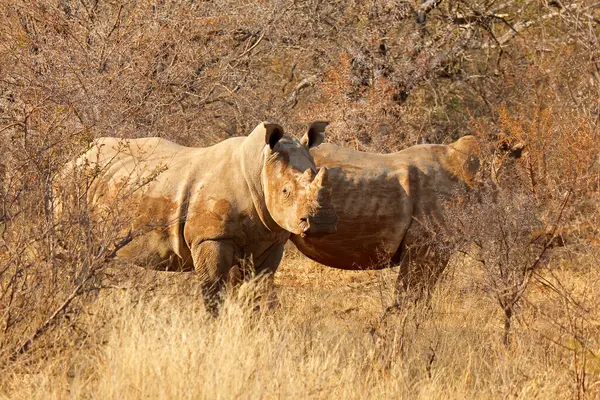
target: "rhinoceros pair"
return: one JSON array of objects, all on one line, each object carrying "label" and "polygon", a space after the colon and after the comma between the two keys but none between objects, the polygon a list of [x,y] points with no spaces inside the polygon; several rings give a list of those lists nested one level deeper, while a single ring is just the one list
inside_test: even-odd
[{"label": "rhinoceros pair", "polygon": [[431,260],[427,246],[414,246],[420,243],[418,224],[427,217],[437,218],[441,212],[439,196],[452,196],[456,188],[470,184],[478,168],[475,139],[467,136],[450,145],[418,145],[394,154],[374,154],[355,151],[329,144],[321,145],[327,123],[316,121],[299,141],[287,136],[278,124],[260,123],[247,137],[231,138],[209,148],[189,148],[158,138],[132,139],[101,138],[94,141],[90,149],[74,163],[78,168],[91,167],[96,173],[95,182],[87,199],[92,205],[113,202],[117,188],[144,182],[130,197],[134,212],[133,229],[145,231],[119,250],[118,257],[146,267],[164,270],[195,270],[200,277],[205,303],[213,315],[218,313],[220,292],[242,260],[251,258],[256,273],[274,274],[281,260],[285,242],[290,238],[302,253],[323,264],[341,269],[367,269],[402,264],[400,280],[406,287],[409,259],[417,264],[443,266],[446,260]]}]

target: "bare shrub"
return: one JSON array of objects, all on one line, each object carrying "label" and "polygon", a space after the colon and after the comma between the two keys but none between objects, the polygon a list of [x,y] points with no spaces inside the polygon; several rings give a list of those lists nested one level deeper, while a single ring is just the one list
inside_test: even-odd
[{"label": "bare shrub", "polygon": [[[51,354],[86,338],[88,334],[79,322],[82,314],[94,300],[98,291],[106,286],[106,268],[118,250],[140,233],[126,230],[131,217],[125,200],[117,198],[105,213],[98,213],[90,200],[97,186],[98,171],[81,166],[65,168],[85,147],[88,140],[84,130],[77,130],[74,111],[60,109],[51,101],[45,100],[14,123],[0,143],[2,153],[3,173],[0,199],[2,212],[2,246],[0,256],[0,309],[2,314],[0,362],[5,366],[20,360],[24,355]],[[127,199],[130,193],[121,196]]]},{"label": "bare shrub", "polygon": [[[455,203],[447,205],[448,214],[445,223],[447,244],[451,242],[450,248],[460,251],[483,265],[483,291],[494,297],[504,313],[504,344],[509,345],[512,321],[533,282],[546,275],[550,260],[550,248],[556,245],[569,245],[563,255],[582,246],[590,246],[589,236],[579,234],[582,228],[594,230],[589,224],[597,218],[598,210],[584,206],[592,199],[598,199],[595,135],[584,118],[573,116],[556,121],[550,109],[539,109],[533,121],[526,123],[524,117],[517,120],[504,109],[498,124],[487,125],[475,122],[476,129],[493,129],[498,142],[482,146],[483,149],[497,149],[505,145],[520,157],[515,159],[513,154],[490,153],[484,160],[482,187]],[[574,121],[578,121],[576,140],[571,127]]]},{"label": "bare shrub", "polygon": [[546,235],[534,236],[542,229],[538,215],[539,207],[529,193],[513,189],[511,190],[497,190],[493,195],[487,194],[476,199],[470,198],[448,213],[448,228],[459,245],[460,250],[470,258],[481,263],[484,271],[483,282],[483,291],[494,297],[504,312],[504,343],[508,346],[510,339],[510,331],[512,320],[529,285],[533,276],[547,264],[548,249],[552,242]]},{"label": "bare shrub", "polygon": [[[70,341],[42,340],[45,334],[60,326],[77,333],[69,340],[83,339],[87,335],[78,328],[80,313],[104,285],[107,262],[115,256],[117,250],[131,240],[131,233],[124,235],[119,227],[126,223],[124,211],[101,218],[94,218],[86,197],[90,188],[90,177],[69,176],[59,184],[53,180],[57,174],[54,168],[37,168],[39,164],[52,163],[58,167],[59,163],[50,153],[41,152],[27,160],[17,168],[19,159],[4,158],[10,171],[6,175],[3,195],[5,212],[0,275],[1,287],[2,333],[2,351],[0,355],[2,363],[13,361],[33,348],[42,348],[51,353],[58,350]],[[8,147],[4,147],[4,155],[20,155]],[[61,213],[55,212],[54,207],[60,203]],[[53,172],[50,177],[44,174]],[[35,184],[40,181],[48,184]],[[71,195],[65,197],[67,190]]]}]

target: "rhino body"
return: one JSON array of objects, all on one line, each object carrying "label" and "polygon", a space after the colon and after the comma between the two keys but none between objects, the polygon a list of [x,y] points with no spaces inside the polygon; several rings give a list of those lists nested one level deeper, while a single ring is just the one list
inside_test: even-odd
[{"label": "rhino body", "polygon": [[415,286],[420,291],[428,288],[437,278],[447,262],[447,258],[435,252],[427,243],[427,224],[444,222],[443,201],[452,199],[459,190],[473,185],[479,165],[476,139],[471,136],[466,136],[449,145],[426,144],[414,146],[393,154],[380,154],[360,152],[330,144],[325,144],[311,151],[317,166],[329,168],[329,179],[332,189],[332,202],[338,216],[337,233],[320,238],[303,237],[292,235],[291,240],[301,252],[313,260],[331,267],[349,270],[378,269],[401,265],[398,283],[399,290]]},{"label": "rhino body", "polygon": [[176,271],[196,270],[201,277],[203,293],[210,312],[218,312],[218,293],[223,287],[233,267],[239,266],[242,260],[252,259],[256,273],[275,273],[283,254],[283,246],[292,232],[299,235],[322,234],[335,231],[335,214],[326,200],[329,195],[323,185],[327,172],[325,168],[318,172],[308,149],[321,143],[324,126],[314,125],[300,142],[284,135],[283,130],[276,124],[261,123],[248,137],[231,138],[209,148],[184,147],[160,138],[131,139],[99,138],[86,153],[76,161],[77,166],[95,171],[95,182],[89,192],[88,201],[99,212],[125,192],[133,216],[132,229],[144,232],[118,251],[117,257],[153,269]]}]

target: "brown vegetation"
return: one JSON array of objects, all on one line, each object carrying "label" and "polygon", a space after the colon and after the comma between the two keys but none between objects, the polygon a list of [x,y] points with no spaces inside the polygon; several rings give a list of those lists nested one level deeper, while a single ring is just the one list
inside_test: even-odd
[{"label": "brown vegetation", "polygon": [[[381,1],[167,2],[101,2],[93,0],[32,2],[0,0],[0,303],[0,393],[8,398],[89,397],[375,397],[516,397],[597,398],[600,392],[599,238],[600,138],[600,8],[593,1]],[[496,153],[483,160],[482,177],[487,189],[451,208],[449,229],[436,235],[439,251],[458,251],[428,303],[392,308],[394,272],[343,272],[320,267],[289,249],[276,279],[280,307],[252,312],[253,285],[242,286],[218,321],[207,318],[193,274],[161,274],[116,264],[113,253],[131,238],[117,233],[128,224],[126,198],[100,218],[93,217],[85,200],[91,177],[77,172],[57,191],[58,172],[99,136],[137,137],[161,136],[185,145],[206,146],[231,136],[243,135],[264,118],[281,122],[287,130],[300,132],[312,120],[330,119],[329,141],[363,150],[387,152],[420,142],[449,142],[469,132],[497,148],[520,148],[522,158],[499,160]],[[56,214],[57,197],[63,197],[62,212]]]}]

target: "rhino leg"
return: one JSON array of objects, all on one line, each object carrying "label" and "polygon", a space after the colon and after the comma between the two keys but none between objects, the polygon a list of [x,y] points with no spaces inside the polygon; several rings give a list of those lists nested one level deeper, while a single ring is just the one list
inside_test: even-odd
[{"label": "rhino leg", "polygon": [[401,260],[400,269],[396,283],[396,298],[400,299],[403,294],[410,296],[416,300],[424,300],[429,301],[433,288],[447,265],[448,260],[437,256],[432,248],[428,246],[422,246],[417,248],[404,248],[404,255]]},{"label": "rhino leg", "polygon": [[270,249],[268,254],[264,261],[256,268],[257,275],[262,274],[268,274],[272,276],[276,271],[282,259],[284,251],[284,244],[277,244]]},{"label": "rhino leg", "polygon": [[200,275],[203,297],[206,309],[215,317],[218,316],[219,311],[222,304],[222,291],[225,287],[229,273],[236,259],[236,247],[231,241],[205,241],[193,246],[191,250],[194,263],[194,269]]},{"label": "rhino leg", "polygon": [[274,275],[283,257],[284,249],[284,244],[277,244],[272,248],[264,261],[256,269],[257,276],[264,275],[266,282],[266,291],[265,297],[268,308],[274,308],[279,304],[275,290]]}]

